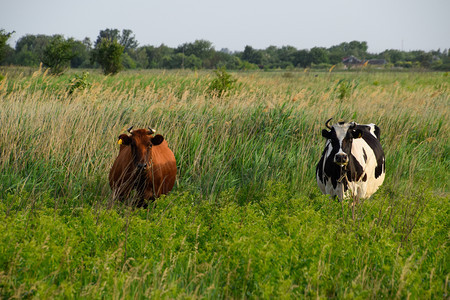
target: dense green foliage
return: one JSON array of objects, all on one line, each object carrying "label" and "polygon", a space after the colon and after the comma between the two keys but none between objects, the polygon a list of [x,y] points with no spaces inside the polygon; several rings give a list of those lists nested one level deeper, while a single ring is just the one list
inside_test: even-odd
[{"label": "dense green foliage", "polygon": [[4,59],[7,53],[7,46],[8,48],[7,42],[8,40],[14,32],[7,32],[3,29],[0,29],[0,63]]},{"label": "dense green foliage", "polygon": [[123,68],[122,61],[123,56],[124,46],[120,44],[117,40],[111,40],[104,37],[97,45],[94,52],[93,57],[94,61],[98,63],[102,68],[104,75],[112,75],[116,74]]},{"label": "dense green foliage", "polygon": [[[369,53],[367,42],[354,41],[341,43],[328,48],[316,47],[309,49],[298,49],[292,46],[270,46],[265,49],[255,49],[247,45],[244,50],[233,52],[225,48],[218,51],[213,47],[212,43],[206,40],[198,40],[188,43],[184,43],[175,48],[171,48],[163,44],[156,46],[145,45],[138,47],[138,43],[132,31],[126,28],[121,32],[117,29],[106,29],[100,31],[93,47],[88,37],[81,41],[74,41],[72,51],[74,55],[71,61],[72,68],[96,66],[96,56],[102,40],[117,41],[123,48],[121,59],[125,68],[130,69],[140,68],[183,69],[214,69],[224,66],[230,70],[246,70],[261,69],[268,70],[301,68],[328,69],[337,65],[336,69],[344,69],[343,58],[354,56],[363,62],[356,67],[362,68],[364,62],[369,61],[368,67],[390,69],[419,69],[450,70],[450,61],[448,49],[425,52],[421,50],[407,51],[388,49],[380,53]],[[27,66],[38,66],[42,59],[42,51],[52,38],[51,36],[41,35],[26,35],[18,40],[14,51],[8,51],[8,56],[0,63]],[[371,65],[371,59],[379,59],[384,63]]]},{"label": "dense green foliage", "polygon": [[63,36],[57,35],[50,40],[48,45],[44,49],[42,61],[44,65],[50,69],[51,74],[58,75],[62,74],[70,65],[70,60],[75,56],[72,52],[72,46],[73,40],[69,39],[65,40]]},{"label": "dense green foliage", "polygon": [[231,74],[227,72],[225,68],[221,68],[214,71],[216,75],[216,76],[211,82],[209,86],[209,91],[215,95],[219,96],[220,97],[234,88],[236,81]]},{"label": "dense green foliage", "polygon": [[[0,293],[2,298],[182,298],[186,297],[217,298],[448,298],[449,260],[448,252],[449,208],[448,172],[449,168],[448,77],[440,73],[288,73],[264,72],[230,73],[239,85],[218,99],[207,89],[217,76],[211,73],[183,71],[173,72],[125,72],[113,77],[92,72],[87,76],[67,73],[59,77],[48,76],[40,70],[4,68],[1,72],[8,75],[0,83],[0,116],[3,128],[0,141]],[[375,196],[352,207],[351,200],[339,204],[320,194],[315,181],[315,167],[324,145],[320,131],[330,116],[364,123],[373,122],[379,124],[387,162],[387,179]],[[177,158],[178,178],[175,189],[147,209],[132,209],[111,201],[107,175],[118,149],[115,140],[130,125],[138,127],[152,126],[167,139]],[[67,84],[70,80],[88,85],[68,93]]]}]

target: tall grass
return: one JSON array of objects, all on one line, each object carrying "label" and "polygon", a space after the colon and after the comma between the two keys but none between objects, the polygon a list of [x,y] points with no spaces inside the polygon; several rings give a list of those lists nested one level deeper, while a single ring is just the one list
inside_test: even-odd
[{"label": "tall grass", "polygon": [[[125,72],[112,78],[91,72],[89,89],[68,92],[71,73],[55,79],[41,71],[17,73],[17,69],[2,69],[6,77],[0,84],[0,150],[0,197],[2,201],[3,237],[0,282],[4,295],[22,297],[26,295],[72,297],[237,297],[306,296],[364,298],[421,296],[424,291],[431,297],[447,296],[448,280],[446,228],[448,234],[448,217],[449,121],[448,77],[440,73],[333,73],[321,74],[295,73],[288,77],[278,73],[232,73],[237,80],[236,88],[219,98],[207,90],[214,76],[208,72],[173,71]],[[315,166],[325,145],[320,131],[329,117],[380,125],[387,164],[387,179],[375,197],[358,207],[358,219],[350,218],[351,206],[331,202],[319,193],[315,180]],[[167,139],[177,159],[178,179],[172,194],[157,201],[157,206],[147,211],[132,211],[121,206],[114,210],[106,210],[106,203],[110,197],[107,175],[118,151],[116,137],[131,125],[154,128]],[[37,251],[40,258],[35,260],[24,251]],[[350,88],[341,96],[343,79]],[[28,265],[19,267],[24,260]]]},{"label": "tall grass", "polygon": [[58,195],[71,196],[78,195],[94,182],[96,196],[107,197],[109,192],[106,179],[107,172],[117,152],[115,138],[128,126],[142,127],[147,126],[156,127],[166,138],[175,152],[180,171],[178,186],[192,186],[209,196],[229,187],[239,188],[249,183],[263,183],[268,180],[281,180],[300,189],[314,185],[314,166],[324,145],[319,132],[327,118],[354,120],[361,123],[375,122],[382,128],[382,142],[386,151],[388,169],[397,176],[388,176],[388,183],[398,188],[413,186],[420,177],[437,190],[447,190],[446,171],[448,167],[448,105],[447,82],[441,74],[425,74],[436,78],[431,84],[422,83],[424,74],[363,74],[341,75],[359,83],[348,99],[340,100],[335,87],[340,75],[299,76],[290,80],[276,75],[268,77],[256,73],[237,74],[241,87],[223,98],[211,97],[207,90],[209,75],[193,73],[152,73],[146,76],[132,73],[116,77],[93,76],[92,88],[69,96],[62,80],[40,74],[3,82],[1,91],[2,147],[2,159],[0,165],[9,182],[1,188],[6,189],[31,187],[35,190],[53,190]]}]

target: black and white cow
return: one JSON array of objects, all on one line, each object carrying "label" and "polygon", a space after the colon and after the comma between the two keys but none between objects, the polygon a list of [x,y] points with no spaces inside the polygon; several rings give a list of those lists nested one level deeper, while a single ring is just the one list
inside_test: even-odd
[{"label": "black and white cow", "polygon": [[358,124],[354,122],[340,122],[331,126],[330,125],[331,118],[324,125],[330,130],[322,129],[322,136],[326,138],[326,144],[320,160],[316,168],[316,177],[319,188],[324,194],[328,194],[335,199],[336,195],[340,201],[345,198],[368,198],[376,191],[383,182],[385,177],[385,156],[380,141],[380,130],[378,126],[374,124]]}]

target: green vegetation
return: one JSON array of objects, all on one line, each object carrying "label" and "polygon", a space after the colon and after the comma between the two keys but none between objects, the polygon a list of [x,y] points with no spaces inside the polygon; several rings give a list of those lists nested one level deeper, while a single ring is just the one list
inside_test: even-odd
[{"label": "green vegetation", "polygon": [[[113,74],[122,68],[131,69],[214,69],[225,67],[229,70],[250,70],[263,69],[268,71],[281,69],[290,70],[295,68],[302,69],[328,70],[332,67],[336,70],[352,69],[415,70],[430,70],[450,71],[450,57],[448,49],[440,49],[427,52],[421,50],[409,51],[403,51],[392,49],[387,49],[380,53],[369,53],[367,42],[354,41],[341,43],[328,48],[316,47],[309,49],[297,49],[292,46],[270,46],[265,49],[255,49],[248,45],[241,51],[231,51],[227,48],[216,50],[211,42],[204,40],[198,40],[188,43],[184,43],[175,48],[171,48],[163,44],[156,46],[147,45],[139,46],[132,31],[126,28],[121,32],[117,29],[101,29],[93,47],[89,37],[81,41],[71,39],[73,56],[71,60],[71,68],[91,68],[101,66],[106,71],[105,66],[110,66],[114,60],[114,71],[107,71],[107,74]],[[26,35],[18,39],[14,50],[6,44],[4,51],[7,55],[4,60],[0,58],[0,64],[6,65],[37,66],[43,61],[43,50],[55,36],[39,35]],[[360,63],[352,64],[344,63],[342,59],[353,56],[358,59]],[[2,47],[1,40],[10,37],[2,30],[0,34],[0,53]],[[110,53],[109,58],[105,60],[106,52]],[[103,40],[107,40],[106,44],[101,45]],[[104,51],[106,47],[111,51]]]},{"label": "green vegetation", "polygon": [[224,67],[221,68],[214,71],[216,76],[211,82],[209,86],[209,91],[214,95],[216,95],[220,97],[222,96],[233,89],[236,82],[236,81],[230,73],[228,73]]},{"label": "green vegetation", "polygon": [[70,79],[68,90],[69,94],[73,93],[77,90],[82,91],[90,87],[92,85],[89,81],[89,72],[84,72],[80,75],[74,74],[74,78]]},{"label": "green vegetation", "polygon": [[[440,73],[346,73],[272,72],[251,72],[229,73],[240,87],[227,91],[227,97],[216,98],[208,89],[216,74],[203,71],[127,71],[113,77],[90,71],[89,77],[68,72],[59,77],[49,76],[41,70],[2,68],[1,73],[6,75],[0,83],[0,117],[3,129],[0,140],[0,293],[2,298],[262,298],[354,298],[367,299],[390,298],[448,298],[449,282],[449,170],[448,75]],[[380,125],[387,162],[387,178],[375,196],[353,207],[350,202],[338,203],[319,193],[315,179],[315,166],[325,145],[319,132],[330,117]],[[115,140],[130,125],[137,127],[153,127],[166,138],[175,154],[179,173],[175,189],[147,209],[132,209],[111,201],[107,175],[118,150]],[[89,88],[68,95],[67,82],[89,82]]]},{"label": "green vegetation", "polygon": [[63,36],[59,35],[55,35],[49,42],[49,44],[45,47],[42,60],[44,65],[50,69],[50,73],[55,75],[59,75],[63,73],[70,65],[70,60],[75,56],[72,52],[72,46],[73,40],[69,39],[65,40]]},{"label": "green vegetation", "polygon": [[124,46],[120,44],[116,39],[111,40],[104,37],[97,45],[93,54],[94,61],[98,63],[102,68],[104,75],[114,75],[118,73],[123,67],[122,62],[122,57],[124,49]]},{"label": "green vegetation", "polygon": [[7,32],[3,29],[0,29],[0,62],[2,62],[6,56],[8,48],[7,47],[7,42],[8,40],[14,32]]}]

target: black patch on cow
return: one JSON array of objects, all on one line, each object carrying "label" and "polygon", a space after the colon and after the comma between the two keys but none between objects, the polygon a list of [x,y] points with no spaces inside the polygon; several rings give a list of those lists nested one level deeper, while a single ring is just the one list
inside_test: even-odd
[{"label": "black patch on cow", "polygon": [[364,174],[363,178],[362,179],[363,182],[366,182],[367,180],[367,174]]},{"label": "black patch on cow", "polygon": [[365,150],[364,149],[363,147],[363,157],[365,164],[367,161],[367,155]]},{"label": "black patch on cow", "polygon": [[362,175],[364,171],[362,166],[361,165],[353,155],[354,154],[350,154],[349,158],[349,162],[347,166],[346,165],[347,170],[347,174],[348,180],[352,182],[356,181],[360,180],[359,179]]}]

